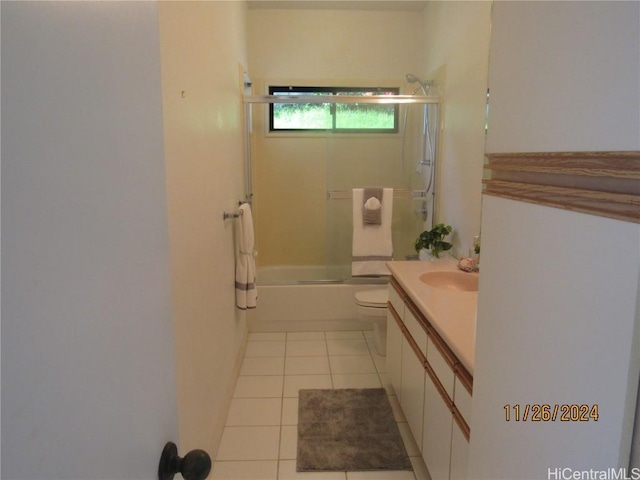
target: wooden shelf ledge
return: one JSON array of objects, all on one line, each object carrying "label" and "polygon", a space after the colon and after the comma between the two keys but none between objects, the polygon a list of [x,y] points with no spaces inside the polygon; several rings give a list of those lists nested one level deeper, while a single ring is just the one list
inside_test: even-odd
[{"label": "wooden shelf ledge", "polygon": [[610,152],[547,152],[525,153],[486,153],[487,162],[484,168],[487,173],[483,189],[484,194],[582,212],[636,223],[640,223],[640,151]]}]

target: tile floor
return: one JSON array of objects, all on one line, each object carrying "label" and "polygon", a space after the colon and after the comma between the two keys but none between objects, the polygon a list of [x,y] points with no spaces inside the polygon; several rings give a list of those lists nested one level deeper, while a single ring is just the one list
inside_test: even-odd
[{"label": "tile floor", "polygon": [[[428,474],[393,391],[388,388],[385,371],[385,357],[378,355],[371,332],[363,331],[329,332],[249,333],[247,348],[210,478],[216,480],[274,480],[297,479],[332,480],[429,480]],[[308,388],[378,388],[382,385],[391,393],[389,398],[414,469],[414,471],[341,472],[296,473],[298,390]]]}]

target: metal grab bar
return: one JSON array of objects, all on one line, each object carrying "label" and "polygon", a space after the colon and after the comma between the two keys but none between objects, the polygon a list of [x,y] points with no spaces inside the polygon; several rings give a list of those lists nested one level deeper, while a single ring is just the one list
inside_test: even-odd
[{"label": "metal grab bar", "polygon": [[[398,189],[394,189],[393,196],[395,198],[410,198],[416,200],[420,200],[425,199],[427,194],[426,190],[418,190]],[[328,190],[327,193],[327,200],[352,199],[352,190]]]}]

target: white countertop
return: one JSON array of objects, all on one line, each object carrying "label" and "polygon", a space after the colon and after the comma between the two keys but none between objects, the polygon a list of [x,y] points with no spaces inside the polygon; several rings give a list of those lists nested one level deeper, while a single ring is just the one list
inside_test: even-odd
[{"label": "white countertop", "polygon": [[[419,280],[420,275],[429,271],[460,271],[457,267],[457,260],[451,256],[433,261],[400,261],[388,262],[387,266],[395,278],[453,352],[468,371],[473,375],[474,367],[478,292],[452,291],[429,286]],[[476,272],[468,275],[478,275]]]}]

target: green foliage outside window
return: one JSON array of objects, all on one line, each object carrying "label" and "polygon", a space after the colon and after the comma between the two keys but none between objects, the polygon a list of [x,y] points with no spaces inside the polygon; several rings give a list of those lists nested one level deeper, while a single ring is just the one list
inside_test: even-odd
[{"label": "green foliage outside window", "polygon": [[[332,131],[362,133],[366,132],[377,133],[392,133],[398,131],[398,110],[397,105],[384,104],[332,103],[273,103],[270,110],[270,131],[279,131],[334,130]],[[270,95],[348,95],[352,96],[391,95],[398,94],[397,89],[348,89],[337,87],[270,87]]]}]

